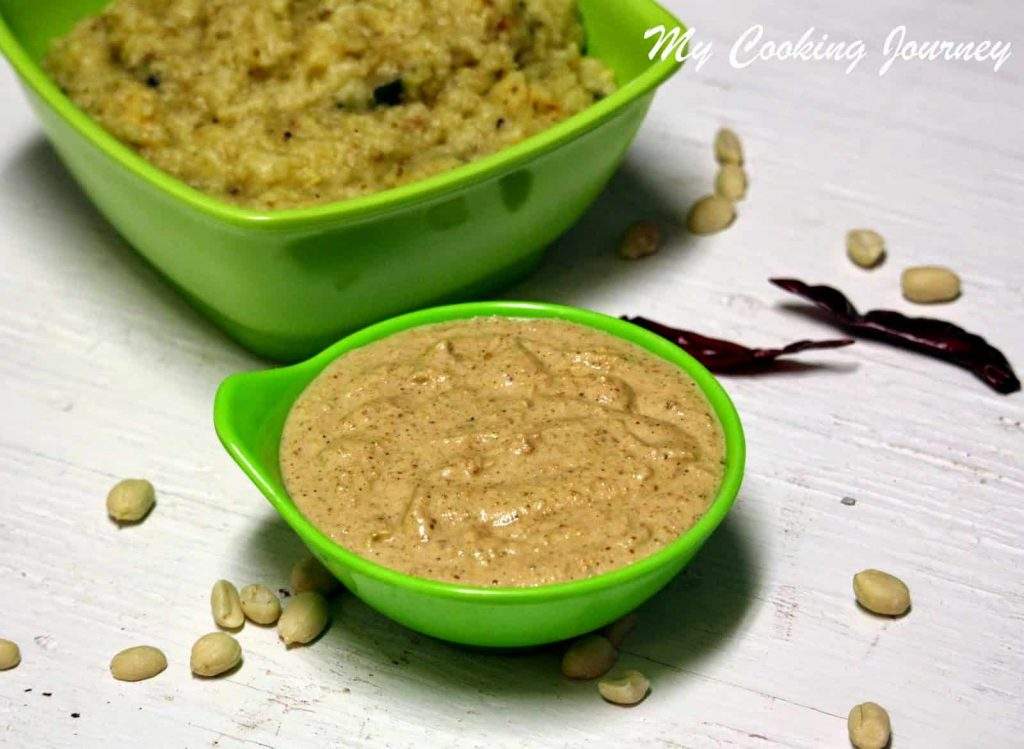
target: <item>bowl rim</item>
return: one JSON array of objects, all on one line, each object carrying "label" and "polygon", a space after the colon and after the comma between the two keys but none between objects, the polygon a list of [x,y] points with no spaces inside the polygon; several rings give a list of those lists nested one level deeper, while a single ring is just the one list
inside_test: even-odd
[{"label": "bowl rim", "polygon": [[[359,219],[439,198],[455,190],[487,180],[559,147],[610,120],[622,109],[662,84],[682,66],[674,55],[654,62],[628,83],[586,109],[522,141],[464,165],[405,185],[345,200],[303,207],[275,210],[245,208],[204,193],[157,167],[116,138],[71,101],[28,53],[0,14],[0,49],[24,82],[59,116],[83,137],[130,173],[201,213],[236,226],[278,229],[296,225]],[[675,16],[653,0],[631,0],[632,9],[646,17],[650,25],[678,26],[681,34],[687,29]]]},{"label": "bowl rim", "polygon": [[[622,319],[585,309],[541,302],[483,301],[433,307],[400,315],[369,326],[342,339],[306,361],[284,367],[231,375],[220,384],[214,402],[214,426],[222,445],[304,543],[320,557],[333,559],[355,572],[389,585],[436,598],[494,604],[538,603],[574,597],[620,585],[642,577],[699,548],[722,521],[734,503],[742,482],[745,460],[745,440],[741,422],[733,402],[716,378],[698,361],[671,342]],[[338,544],[307,520],[290,497],[267,473],[260,459],[248,451],[239,436],[232,415],[237,397],[262,379],[308,378],[305,388],[323,369],[343,354],[400,331],[431,324],[494,315],[525,318],[555,318],[594,328],[635,344],[681,368],[698,384],[720,421],[726,446],[724,475],[714,500],[698,522],[653,554],[613,570],[589,578],[529,587],[489,587],[457,584],[408,574],[376,563]]]}]

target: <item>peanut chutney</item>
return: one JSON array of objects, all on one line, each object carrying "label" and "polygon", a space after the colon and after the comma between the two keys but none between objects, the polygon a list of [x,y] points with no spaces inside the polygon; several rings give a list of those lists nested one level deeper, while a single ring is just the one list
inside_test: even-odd
[{"label": "peanut chutney", "polygon": [[408,183],[462,165],[523,140],[584,109],[615,89],[613,74],[603,63],[582,53],[583,33],[574,0],[115,0],[98,14],[83,20],[50,48],[45,67],[70,98],[98,123],[153,164],[198,189],[231,202],[258,209],[280,209],[341,200]]},{"label": "peanut chutney", "polygon": [[409,329],[352,351],[331,364],[303,392],[288,415],[279,456],[286,487],[304,516],[339,544],[379,564],[425,578],[487,586],[530,586],[588,577],[635,562],[671,542],[700,518],[715,496],[723,475],[724,439],[715,415],[696,383],[675,366],[626,341],[593,329],[558,320],[485,317]]}]

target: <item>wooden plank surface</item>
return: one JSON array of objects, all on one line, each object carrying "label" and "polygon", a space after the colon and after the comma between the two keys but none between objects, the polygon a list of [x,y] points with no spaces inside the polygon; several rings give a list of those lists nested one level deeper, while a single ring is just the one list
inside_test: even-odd
[{"label": "wooden plank surface", "polygon": [[[195,681],[187,671],[188,648],[210,626],[208,588],[219,577],[283,586],[301,546],[220,448],[211,425],[211,396],[224,375],[264,365],[227,340],[156,277],[89,206],[43,139],[7,67],[0,75],[0,417],[0,635],[21,643],[23,664],[0,675],[0,746],[88,746],[144,740],[159,746],[438,745],[483,746],[603,745],[844,747],[846,712],[866,698],[890,708],[898,747],[1024,746],[1024,463],[1024,399],[996,396],[962,370],[872,343],[806,356],[807,368],[769,376],[726,378],[749,432],[749,471],[737,508],[689,569],[646,606],[621,661],[651,676],[652,696],[628,711],[603,704],[592,685],[567,683],[558,673],[558,648],[509,655],[472,652],[417,636],[345,596],[337,604],[335,626],[313,647],[286,652],[272,631],[249,625],[240,635],[246,664],[224,681]],[[908,264],[939,262],[954,266],[964,278],[964,298],[936,312],[984,334],[1024,368],[1024,146],[1024,66],[1015,56],[997,73],[980,63],[902,63],[880,78],[881,42],[900,23],[916,38],[1024,40],[1024,17],[1015,1],[846,3],[717,3],[669,3],[715,50],[702,71],[686,70],[662,91],[624,168],[581,223],[553,247],[541,270],[506,296],[565,302],[613,313],[642,314],[709,333],[765,344],[834,333],[825,323],[794,311],[765,279],[781,274],[834,283],[863,305],[917,311],[898,296],[898,272]],[[720,124],[733,125],[746,143],[752,188],[735,227],[711,239],[693,239],[676,227],[661,254],[631,265],[614,257],[616,239],[631,220],[651,216],[673,224],[714,179],[709,141]],[[849,76],[835,63],[763,62],[738,71],[728,65],[729,44],[756,21],[776,40],[795,39],[810,25],[837,38],[864,38],[871,55]],[[892,570],[910,583],[915,610],[899,621],[879,621],[852,605],[849,577],[867,565]],[[158,507],[144,525],[118,530],[105,517],[102,498],[117,477],[146,475],[158,486]],[[106,671],[112,653],[143,641],[167,651],[170,669],[149,683],[119,684]],[[843,233],[860,224],[877,228],[889,240],[889,262],[871,274],[852,267],[842,254]]]}]

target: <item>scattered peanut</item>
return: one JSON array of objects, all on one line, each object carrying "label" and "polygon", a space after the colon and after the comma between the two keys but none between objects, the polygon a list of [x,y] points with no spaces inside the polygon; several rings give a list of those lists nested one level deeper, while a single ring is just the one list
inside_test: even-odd
[{"label": "scattered peanut", "polygon": [[293,596],[278,621],[278,630],[279,636],[286,645],[309,643],[321,634],[328,624],[328,608],[326,600],[321,594],[314,591],[306,591]]},{"label": "scattered peanut", "polygon": [[223,579],[217,581],[213,586],[210,597],[211,609],[214,621],[218,626],[228,629],[236,629],[242,626],[245,618],[243,612],[238,591],[232,583]]},{"label": "scattered peanut", "polygon": [[604,699],[617,705],[634,705],[643,700],[650,690],[650,682],[640,671],[630,670],[625,672],[622,676],[617,678],[601,679],[598,684],[598,691]]},{"label": "scattered peanut", "polygon": [[919,266],[905,269],[901,276],[901,285],[903,296],[909,301],[922,304],[947,302],[955,299],[961,294],[961,286],[959,277],[950,269],[939,266]]},{"label": "scattered peanut", "polygon": [[687,227],[694,234],[703,235],[715,233],[725,229],[732,224],[736,216],[735,206],[728,200],[718,195],[708,195],[698,200],[691,208],[687,218]]},{"label": "scattered peanut", "polygon": [[126,479],[117,483],[108,493],[106,503],[108,513],[111,518],[120,523],[136,522],[141,520],[148,514],[155,504],[155,492],[151,483],[143,479]]},{"label": "scattered peanut", "polygon": [[135,682],[151,678],[165,670],[167,666],[167,661],[163,652],[155,647],[142,645],[128,648],[115,655],[110,664],[110,671],[114,678],[123,681]]},{"label": "scattered peanut", "polygon": [[657,223],[650,220],[643,220],[635,223],[628,228],[619,247],[619,256],[625,259],[639,259],[654,254],[659,250],[661,242],[661,232]]},{"label": "scattered peanut", "polygon": [[715,183],[715,193],[724,198],[733,202],[741,200],[745,197],[748,185],[747,175],[743,167],[736,164],[723,164],[718,173]]},{"label": "scattered peanut", "polygon": [[624,640],[635,628],[638,621],[638,616],[635,612],[631,612],[607,626],[603,632],[604,636],[616,649],[620,648]]},{"label": "scattered peanut", "polygon": [[569,678],[587,680],[597,678],[608,672],[614,665],[618,656],[617,650],[606,637],[599,635],[589,635],[574,642],[564,654],[561,667],[563,675]]},{"label": "scattered peanut", "polygon": [[327,595],[333,592],[339,585],[338,581],[316,557],[309,556],[296,563],[291,570],[290,580],[293,593],[297,594],[307,591],[315,591]]},{"label": "scattered peanut", "polygon": [[12,669],[20,663],[21,659],[20,650],[17,644],[9,640],[0,638],[0,671]]},{"label": "scattered peanut", "polygon": [[209,677],[220,675],[230,670],[239,664],[242,659],[242,652],[239,643],[229,634],[219,631],[204,635],[196,641],[191,650],[190,665],[193,673],[200,676]]},{"label": "scattered peanut", "polygon": [[889,744],[891,730],[890,718],[885,709],[873,702],[865,702],[854,707],[849,713],[848,722],[849,739],[856,749],[882,749]]},{"label": "scattered peanut", "polygon": [[719,164],[725,164],[742,165],[744,162],[742,145],[740,140],[736,133],[727,128],[721,128],[716,135],[714,146],[715,157]]},{"label": "scattered peanut", "polygon": [[910,608],[911,602],[909,590],[904,582],[898,578],[885,572],[874,569],[866,569],[856,574],[853,579],[853,588],[857,601],[866,609],[874,613],[889,616],[899,616],[903,614]]},{"label": "scattered peanut", "polygon": [[846,238],[847,255],[854,264],[867,269],[873,268],[880,264],[885,255],[884,238],[874,230],[866,229],[855,229],[848,232]]},{"label": "scattered peanut", "polygon": [[241,608],[247,618],[258,624],[269,625],[277,622],[281,614],[281,603],[275,594],[265,586],[257,584],[251,584],[242,588],[239,595]]}]

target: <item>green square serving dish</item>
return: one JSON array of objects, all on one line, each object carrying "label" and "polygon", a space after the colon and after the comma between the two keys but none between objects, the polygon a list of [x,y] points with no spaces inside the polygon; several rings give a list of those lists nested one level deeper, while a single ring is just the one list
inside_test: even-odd
[{"label": "green square serving dish", "polygon": [[656,88],[680,67],[674,59],[650,61],[644,31],[655,25],[677,26],[677,19],[650,0],[579,0],[589,52],[613,68],[620,89],[587,110],[515,146],[465,166],[416,183],[356,199],[306,208],[267,212],[241,208],[203,194],[154,167],[91,120],[69,100],[39,67],[51,40],[105,5],[104,0],[0,0],[0,48],[17,72],[50,142],[87,195],[118,232],[196,305],[242,345],[272,359],[293,360],[310,355],[343,334],[385,317],[442,300],[481,294],[512,282],[536,265],[545,246],[570,227],[600,192],[624,155],[650,105]]}]

